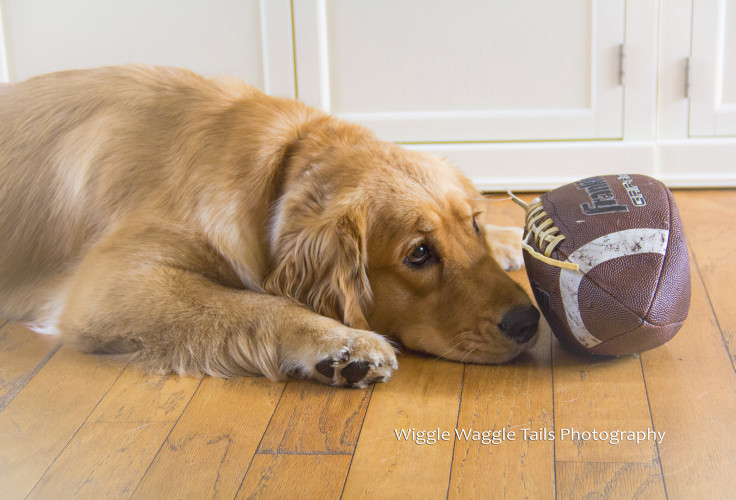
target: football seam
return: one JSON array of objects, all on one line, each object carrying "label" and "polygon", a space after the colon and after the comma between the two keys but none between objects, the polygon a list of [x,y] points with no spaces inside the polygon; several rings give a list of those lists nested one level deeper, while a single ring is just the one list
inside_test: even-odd
[{"label": "football seam", "polygon": [[[665,264],[670,255],[669,251],[672,240],[672,229],[673,225],[672,216],[673,213],[672,206],[673,201],[670,196],[669,190],[665,187],[665,194],[667,195],[668,203],[668,213],[669,217],[668,238],[664,256],[659,272],[657,280],[657,286],[645,314],[643,319],[649,316],[656,300],[662,284],[662,275],[664,271]],[[666,325],[659,325],[651,324],[654,326],[668,326]]]},{"label": "football seam", "polygon": [[657,288],[652,296],[652,300],[650,303],[644,318],[648,317],[650,312],[652,312],[652,308],[657,300],[657,296],[662,285],[662,273],[664,273],[664,265],[670,255],[670,246],[672,243],[672,200],[669,191],[665,186],[665,193],[667,196],[667,209],[669,217],[669,226],[667,229],[667,247],[664,251],[664,258],[662,260],[662,264],[659,268],[659,273],[657,276]]},{"label": "football seam", "polygon": [[680,325],[684,324],[685,320],[672,322],[662,325],[655,324],[645,320],[642,320],[642,323],[635,328],[626,331],[619,334],[614,337],[612,337],[603,341],[597,345],[603,345],[620,337],[628,334],[643,326],[644,324],[655,327],[666,327],[679,324]]}]

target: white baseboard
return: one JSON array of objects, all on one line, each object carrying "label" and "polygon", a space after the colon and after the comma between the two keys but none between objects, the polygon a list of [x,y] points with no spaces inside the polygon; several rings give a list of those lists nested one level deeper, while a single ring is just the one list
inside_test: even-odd
[{"label": "white baseboard", "polygon": [[407,148],[429,152],[445,158],[462,170],[480,189],[505,191],[506,187],[516,191],[534,191],[547,190],[578,179],[595,175],[622,173],[638,173],[656,177],[672,187],[736,187],[736,138],[722,139],[690,139],[678,141],[599,141],[520,143],[446,144],[408,145]]}]

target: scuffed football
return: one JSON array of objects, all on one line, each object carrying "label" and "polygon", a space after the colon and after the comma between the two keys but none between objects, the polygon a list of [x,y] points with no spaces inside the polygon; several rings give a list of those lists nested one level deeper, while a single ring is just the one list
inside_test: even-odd
[{"label": "scuffed football", "polygon": [[690,274],[688,252],[677,209],[671,191],[657,179],[634,174],[592,177],[559,187],[543,195],[528,206],[524,242],[524,258],[529,279],[538,305],[558,339],[567,347],[590,354],[619,356],[641,352],[664,344],[678,332],[687,316],[690,302]]}]

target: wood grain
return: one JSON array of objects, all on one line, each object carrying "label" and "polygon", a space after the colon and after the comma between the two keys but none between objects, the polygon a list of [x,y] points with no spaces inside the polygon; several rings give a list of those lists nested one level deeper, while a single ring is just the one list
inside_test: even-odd
[{"label": "wood grain", "polygon": [[153,462],[133,497],[142,499],[155,498],[234,498],[284,389],[284,383],[275,383],[260,377],[247,377],[226,381],[207,377],[202,383]]},{"label": "wood grain", "polygon": [[0,491],[10,498],[21,498],[28,494],[90,414],[121,373],[124,366],[96,357],[79,353],[67,347],[62,347],[11,402],[0,415]]},{"label": "wood grain", "polygon": [[259,447],[259,453],[314,453],[353,454],[371,393],[372,388],[348,390],[321,385],[310,381],[299,381],[295,380],[288,383],[277,409]]},{"label": "wood grain", "polygon": [[720,328],[727,345],[733,363],[736,367],[736,307],[734,307],[733,287],[736,282],[736,216],[736,190],[722,191],[679,191],[674,194],[688,239],[688,243],[695,259]]},{"label": "wood grain", "polygon": [[445,431],[453,433],[457,423],[458,411],[462,386],[463,364],[412,355],[403,355],[399,360],[400,367],[388,384],[375,384],[373,393],[350,469],[344,493],[346,498],[404,498],[409,487],[411,494],[418,498],[443,498],[447,496],[449,474],[453,451],[454,439],[428,444],[419,444],[412,440],[397,440],[396,432],[402,429],[422,432]]},{"label": "wood grain", "polygon": [[287,500],[294,499],[339,499],[350,462],[350,457],[345,455],[276,455],[260,454],[255,457],[242,488],[237,495],[237,499],[253,499],[270,498]]},{"label": "wood grain", "polygon": [[31,493],[31,498],[49,498],[53,496],[80,496],[92,498],[118,498],[130,496],[197,388],[201,379],[171,375],[167,377],[148,375],[130,365],[117,380],[82,427],[65,448]]},{"label": "wood grain", "polygon": [[607,439],[598,439],[581,433],[579,438],[571,433],[586,431],[590,432],[645,431],[653,429],[639,356],[628,356],[614,359],[577,355],[566,350],[556,341],[553,350],[554,362],[556,449],[556,460],[570,462],[628,462],[651,463],[656,459],[657,453],[655,441],[638,442],[625,439],[613,443],[607,434]]},{"label": "wood grain", "polygon": [[127,367],[87,420],[91,422],[137,422],[141,423],[158,422],[173,422],[177,420],[202,380],[202,377],[183,377],[175,375],[161,376],[147,373],[132,365]]},{"label": "wood grain", "polygon": [[122,421],[124,422],[93,422],[83,425],[72,441],[30,494],[28,499],[69,498],[73,497],[88,498],[126,498],[130,496],[173,425],[173,422],[151,422],[143,423]]},{"label": "wood grain", "polygon": [[[664,346],[641,354],[641,356],[654,425],[667,434],[658,449],[668,496],[672,498],[724,498],[732,495],[736,488],[736,476],[733,471],[736,460],[736,434],[734,428],[736,413],[736,400],[733,393],[736,388],[736,375],[697,266],[693,266],[691,303],[689,316],[680,332]],[[687,223],[688,212],[683,210],[686,232],[689,227]]]},{"label": "wood grain", "polygon": [[666,498],[658,464],[626,463],[592,463],[570,462],[557,462],[558,499],[568,499],[575,500],[583,498],[590,499],[625,500],[632,499],[653,500]]},{"label": "wood grain", "polygon": [[0,331],[0,412],[20,392],[25,385],[38,371],[58,349],[60,345],[56,337],[37,334],[19,323],[7,323],[0,319]]}]

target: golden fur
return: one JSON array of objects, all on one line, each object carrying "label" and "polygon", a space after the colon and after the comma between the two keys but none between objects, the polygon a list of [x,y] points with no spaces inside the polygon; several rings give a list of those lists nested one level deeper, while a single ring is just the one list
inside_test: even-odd
[{"label": "golden fur", "polygon": [[[270,97],[236,79],[209,79],[175,68],[128,66],[49,74],[0,89],[0,315],[32,324],[39,331],[58,334],[87,352],[135,355],[149,370],[229,376],[255,371],[275,380],[291,373],[335,384],[363,386],[374,380],[386,380],[397,366],[394,348],[378,331],[412,348],[453,359],[492,363],[508,361],[534,342],[514,342],[498,329],[504,315],[514,308],[529,307],[529,299],[505,274],[493,258],[518,260],[507,240],[491,248],[481,228],[473,228],[479,194],[465,177],[439,159],[378,140],[371,132],[290,100]],[[406,260],[422,243],[432,250],[432,261],[418,267]]]}]

